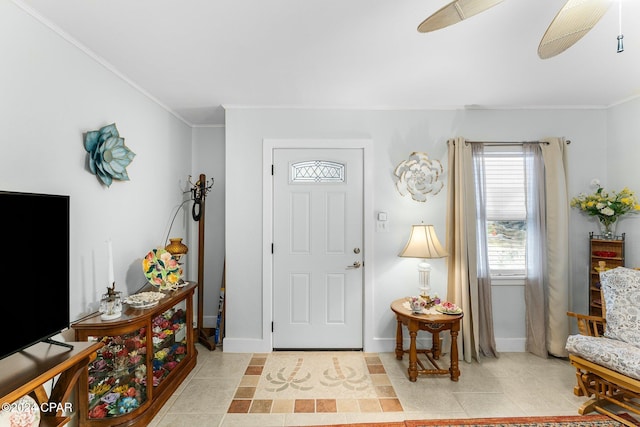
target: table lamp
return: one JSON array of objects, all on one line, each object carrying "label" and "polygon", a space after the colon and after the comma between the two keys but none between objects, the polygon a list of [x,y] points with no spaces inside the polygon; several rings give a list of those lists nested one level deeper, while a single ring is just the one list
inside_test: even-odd
[{"label": "table lamp", "polygon": [[431,290],[430,285],[430,275],[431,267],[426,260],[429,259],[446,257],[448,254],[441,245],[438,239],[433,225],[418,224],[420,225],[412,225],[410,236],[408,241],[404,248],[398,256],[403,257],[420,258],[421,260],[418,264],[420,296],[426,300],[428,306],[434,305],[430,295]]}]

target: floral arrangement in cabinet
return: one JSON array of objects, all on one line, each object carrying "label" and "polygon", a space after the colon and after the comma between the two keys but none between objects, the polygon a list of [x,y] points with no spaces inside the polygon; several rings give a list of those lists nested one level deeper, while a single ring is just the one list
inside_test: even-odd
[{"label": "floral arrangement in cabinet", "polygon": [[171,309],[157,316],[152,320],[153,344],[154,351],[153,368],[153,385],[158,386],[163,379],[175,368],[186,355],[187,351],[186,342],[186,312],[182,309]]},{"label": "floral arrangement in cabinet", "polygon": [[101,341],[105,344],[97,353],[97,357],[89,366],[89,418],[103,418],[117,416],[128,413],[137,408],[147,399],[146,394],[146,328],[141,328],[137,332],[113,337],[103,337]]}]

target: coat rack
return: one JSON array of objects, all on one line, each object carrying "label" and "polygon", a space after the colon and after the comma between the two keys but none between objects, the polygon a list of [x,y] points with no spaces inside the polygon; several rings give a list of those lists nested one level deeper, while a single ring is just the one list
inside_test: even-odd
[{"label": "coat rack", "polygon": [[204,279],[204,253],[205,199],[207,194],[213,185],[213,179],[208,185],[205,174],[200,174],[199,179],[196,183],[191,183],[191,177],[188,178],[191,185],[192,198],[194,202],[192,209],[192,218],[199,223],[198,256],[198,276],[197,297],[198,301],[197,330],[197,337],[199,342],[210,350],[215,350],[216,346],[215,342],[211,338],[212,333],[210,329],[203,326],[203,313],[204,299],[203,295]]}]

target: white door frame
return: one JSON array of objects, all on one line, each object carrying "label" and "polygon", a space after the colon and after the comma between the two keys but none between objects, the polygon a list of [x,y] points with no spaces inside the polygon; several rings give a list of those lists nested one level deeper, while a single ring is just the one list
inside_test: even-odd
[{"label": "white door frame", "polygon": [[363,249],[364,253],[363,262],[363,351],[367,351],[372,348],[374,319],[373,318],[373,266],[373,234],[374,230],[373,197],[373,152],[372,140],[368,139],[263,139],[263,221],[262,228],[263,232],[262,290],[262,326],[262,341],[271,351],[273,347],[273,340],[271,327],[273,319],[273,259],[271,251],[271,245],[273,241],[273,178],[271,172],[271,166],[273,162],[273,150],[280,148],[308,149],[313,148],[354,148],[363,150],[363,169],[364,173],[363,192]]}]

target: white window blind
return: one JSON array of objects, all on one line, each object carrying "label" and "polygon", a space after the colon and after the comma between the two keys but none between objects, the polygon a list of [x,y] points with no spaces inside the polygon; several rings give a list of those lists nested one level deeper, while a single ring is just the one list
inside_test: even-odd
[{"label": "white window blind", "polygon": [[513,151],[485,152],[485,175],[488,255],[490,269],[492,276],[503,276],[524,275],[526,267],[526,203],[524,161],[523,153],[519,150]]},{"label": "white window blind", "polygon": [[490,153],[485,158],[486,213],[488,220],[526,220],[525,180],[524,175],[524,159],[522,153]]}]

